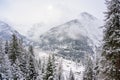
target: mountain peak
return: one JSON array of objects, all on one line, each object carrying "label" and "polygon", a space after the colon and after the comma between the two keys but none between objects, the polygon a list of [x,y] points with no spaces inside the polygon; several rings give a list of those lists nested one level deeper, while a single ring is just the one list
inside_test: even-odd
[{"label": "mountain peak", "polygon": [[96,20],[97,18],[92,15],[91,14],[86,12],[82,12],[81,14],[80,12],[79,19],[87,19],[92,20]]}]

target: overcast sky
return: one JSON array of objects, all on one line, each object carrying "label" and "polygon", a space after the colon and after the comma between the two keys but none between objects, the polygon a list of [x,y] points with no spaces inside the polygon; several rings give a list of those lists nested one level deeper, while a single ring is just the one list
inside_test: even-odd
[{"label": "overcast sky", "polygon": [[[78,16],[81,12],[87,12],[91,14],[100,19],[104,19],[104,15],[103,13],[105,10],[105,0],[0,0],[0,20],[6,21],[11,23],[13,25],[29,25],[37,23],[51,24],[53,25],[55,24],[59,24],[74,18]],[[27,26],[26,29],[28,28]]]}]

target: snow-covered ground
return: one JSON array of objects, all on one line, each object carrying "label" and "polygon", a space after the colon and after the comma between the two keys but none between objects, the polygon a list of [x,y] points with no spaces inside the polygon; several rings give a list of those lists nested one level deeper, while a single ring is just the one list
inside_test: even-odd
[{"label": "snow-covered ground", "polygon": [[62,63],[63,67],[63,74],[67,77],[69,77],[69,75],[68,75],[71,69],[73,71],[75,78],[75,80],[82,80],[84,68],[82,65],[69,60],[63,59],[63,65]]},{"label": "snow-covered ground", "polygon": [[[56,63],[58,63],[59,64],[62,60],[62,64],[63,74],[65,78],[65,80],[69,77],[69,73],[71,69],[73,73],[74,73],[75,79],[76,80],[82,80],[83,75],[84,67],[81,63],[77,63],[71,60],[64,59],[61,57],[55,57],[57,58]],[[48,55],[49,57],[49,52],[43,52],[38,49],[36,49],[35,52],[37,57],[35,58],[40,59],[38,58],[43,59],[47,59]]]}]

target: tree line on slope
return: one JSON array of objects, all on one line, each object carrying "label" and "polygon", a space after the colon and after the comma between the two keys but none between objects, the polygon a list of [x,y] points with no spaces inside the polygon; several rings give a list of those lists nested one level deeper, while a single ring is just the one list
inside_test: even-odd
[{"label": "tree line on slope", "polygon": [[[2,39],[0,42],[0,76],[1,80],[5,79],[8,80],[63,80],[65,79],[61,77],[61,72],[55,70],[56,65],[54,65],[54,57],[50,56],[48,59],[48,60],[47,64],[43,65],[42,63],[42,67],[40,70],[36,70],[40,67],[37,67],[39,62],[35,60],[35,57],[33,52],[32,45],[31,48],[30,46],[28,52],[22,44],[22,41],[18,39],[17,38],[15,35],[13,35],[11,40],[10,41],[6,41],[6,43],[2,42]],[[100,58],[98,58],[99,60],[93,64],[93,60],[92,59],[88,57],[88,59],[86,63],[85,70],[83,78],[83,80],[120,80],[120,0],[107,0],[106,2],[108,11],[106,13],[106,23],[104,26],[104,35],[102,49],[101,53],[102,53]],[[72,71],[70,71],[70,75],[68,79],[69,80],[75,80],[74,75]],[[6,46],[3,46],[4,45]],[[58,72],[60,73],[57,73]]]},{"label": "tree line on slope", "polygon": [[[60,63],[56,65],[55,61],[55,57],[54,55],[50,55],[46,61],[46,59],[42,59],[36,60],[35,57],[34,51],[32,46],[29,46],[27,50],[26,47],[27,46],[24,46],[21,39],[18,39],[16,35],[14,34],[13,33],[11,40],[9,41],[2,41],[4,40],[0,39],[0,80],[66,80],[64,77],[62,70],[62,62],[60,62]],[[74,79],[74,75],[71,70],[70,73],[69,79],[68,77],[67,80],[73,80]]]}]

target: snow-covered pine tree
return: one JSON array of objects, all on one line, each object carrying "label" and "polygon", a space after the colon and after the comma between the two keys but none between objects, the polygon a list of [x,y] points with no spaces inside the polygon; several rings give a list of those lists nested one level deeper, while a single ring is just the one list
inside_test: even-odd
[{"label": "snow-covered pine tree", "polygon": [[46,58],[44,58],[46,57],[42,58],[41,68],[41,72],[42,80],[44,80],[44,79],[46,75],[46,68],[47,66],[46,65],[47,61],[46,63]]},{"label": "snow-covered pine tree", "polygon": [[103,42],[104,40],[102,55],[101,65],[99,77],[100,79],[98,80],[120,80],[120,0],[107,0],[106,2],[108,11],[106,13],[106,24],[104,26],[105,28],[104,33],[104,37]]},{"label": "snow-covered pine tree", "polygon": [[58,68],[56,72],[57,72],[56,77],[57,75],[57,79],[55,80],[64,80],[63,70],[62,61],[61,59],[60,62],[58,64]]},{"label": "snow-covered pine tree", "polygon": [[53,60],[54,59],[53,56],[49,55],[47,64],[46,68],[45,75],[43,78],[43,80],[54,80],[54,73],[55,73],[53,68],[54,68],[55,65],[52,64],[54,63]]},{"label": "snow-covered pine tree", "polygon": [[7,79],[11,80],[12,78],[11,68],[11,64],[8,56],[9,52],[9,42],[7,40],[4,45],[4,51],[5,57],[4,55],[5,60],[4,64],[5,62],[4,68],[7,68],[5,69],[6,73],[5,75],[6,75],[5,79],[7,80]]},{"label": "snow-covered pine tree", "polygon": [[42,68],[42,63],[40,58],[38,61],[38,67],[40,71]]},{"label": "snow-covered pine tree", "polygon": [[31,46],[29,46],[29,56],[30,54],[29,58],[29,62],[28,65],[29,63],[28,67],[29,71],[29,77],[28,75],[27,80],[36,80],[38,74],[37,73],[35,66],[35,61],[33,47]]},{"label": "snow-covered pine tree", "polygon": [[9,45],[7,40],[5,43],[5,54],[8,54],[9,52],[8,53],[9,49]]},{"label": "snow-covered pine tree", "polygon": [[37,62],[37,70],[38,76],[36,80],[42,80],[42,61],[39,57],[39,60]]},{"label": "snow-covered pine tree", "polygon": [[70,68],[69,79],[70,80],[75,80],[75,77],[73,72]]},{"label": "snow-covered pine tree", "polygon": [[34,61],[32,57],[33,56],[30,56],[29,63],[29,76],[28,80],[34,80],[38,77],[37,76],[36,70],[34,65]]},{"label": "snow-covered pine tree", "polygon": [[94,79],[92,80],[98,80],[99,74],[98,76],[100,69],[101,62],[100,64],[101,59],[102,47],[102,43],[101,46],[99,46],[96,50],[95,54],[93,56],[93,60],[92,60],[94,64],[93,65],[93,70],[94,74],[93,72],[93,77]]},{"label": "snow-covered pine tree", "polygon": [[46,62],[44,57],[42,60],[43,61],[41,65],[41,73],[44,74],[45,72],[45,70]]},{"label": "snow-covered pine tree", "polygon": [[12,36],[12,41],[11,39],[10,44],[9,57],[10,61],[11,59],[11,64],[14,64],[16,61],[18,55],[19,57],[19,48],[18,39],[16,35],[14,33]]},{"label": "snow-covered pine tree", "polygon": [[93,80],[93,63],[89,55],[87,55],[85,61],[86,61],[85,64],[85,69],[83,77],[83,80]]},{"label": "snow-covered pine tree", "polygon": [[0,45],[1,43],[0,48],[0,77],[2,80],[2,75],[4,74],[3,67],[4,57],[3,46],[3,42],[0,38]]},{"label": "snow-covered pine tree", "polygon": [[34,58],[35,55],[34,54],[33,46],[31,44],[29,47],[30,56],[31,54]]},{"label": "snow-covered pine tree", "polygon": [[20,49],[18,58],[19,62],[19,66],[22,73],[22,77],[23,75],[22,79],[26,79],[28,74],[28,62],[29,58],[28,57],[28,53],[24,48],[22,41],[21,40],[23,39],[19,39],[18,44],[19,42],[19,51]]},{"label": "snow-covered pine tree", "polygon": [[16,35],[14,34],[13,33],[12,38],[9,45],[9,57],[11,65],[11,69],[12,75],[14,80],[17,80],[23,78],[21,70],[19,66],[20,64],[19,57],[21,53],[21,48],[20,48],[18,39]]},{"label": "snow-covered pine tree", "polygon": [[58,73],[55,71],[57,71],[56,67],[56,63],[55,60],[56,62],[55,55],[56,54],[53,54],[51,55],[52,59],[53,71],[53,76],[54,80],[56,80],[57,76],[56,74]]},{"label": "snow-covered pine tree", "polygon": [[4,44],[1,38],[0,41],[0,71],[1,79],[5,79],[8,78],[8,72],[7,71],[8,69],[5,61],[6,61],[5,57],[4,48]]}]

